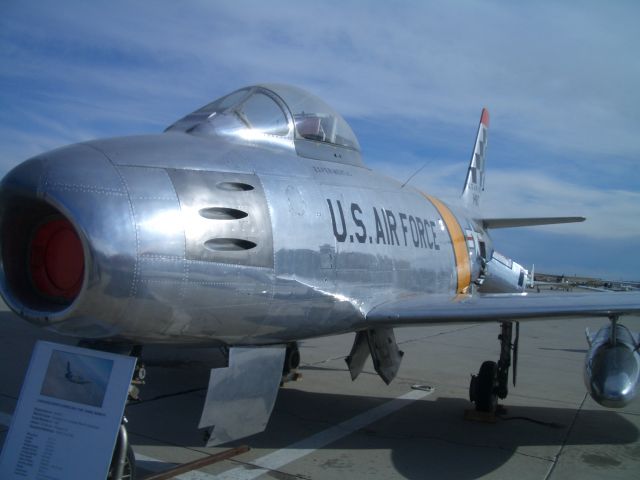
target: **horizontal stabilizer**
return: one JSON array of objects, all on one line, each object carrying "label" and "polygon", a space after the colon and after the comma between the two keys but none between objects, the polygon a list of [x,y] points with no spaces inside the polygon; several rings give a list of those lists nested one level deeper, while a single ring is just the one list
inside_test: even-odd
[{"label": "horizontal stabilizer", "polygon": [[482,224],[485,229],[491,229],[506,228],[521,227],[545,225],[568,223],[576,223],[585,221],[585,217],[525,217],[523,218],[494,218],[482,219]]}]

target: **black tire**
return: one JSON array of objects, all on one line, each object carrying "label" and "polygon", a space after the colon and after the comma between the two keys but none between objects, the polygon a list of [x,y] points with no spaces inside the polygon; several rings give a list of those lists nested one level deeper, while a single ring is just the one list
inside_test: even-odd
[{"label": "black tire", "polygon": [[298,368],[300,364],[300,353],[297,345],[298,344],[294,343],[287,346],[285,355],[285,359],[283,367],[283,375],[287,375]]},{"label": "black tire", "polygon": [[477,411],[488,412],[495,412],[497,405],[496,385],[497,381],[497,370],[498,370],[496,362],[490,361],[485,361],[481,366],[478,375],[475,380],[475,388],[474,399]]},{"label": "black tire", "polygon": [[[135,480],[136,476],[135,456],[131,445],[128,445],[127,449],[125,462],[122,480]],[[112,458],[111,464],[109,468],[107,479],[110,480],[114,479],[115,469],[115,465],[116,459]]]}]

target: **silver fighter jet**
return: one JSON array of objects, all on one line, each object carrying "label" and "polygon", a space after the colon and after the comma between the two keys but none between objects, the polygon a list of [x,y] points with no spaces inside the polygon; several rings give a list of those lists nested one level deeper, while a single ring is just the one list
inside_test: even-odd
[{"label": "silver fighter jet", "polygon": [[394,328],[410,325],[497,322],[502,332],[499,362],[485,361],[471,383],[470,396],[479,410],[490,411],[507,395],[508,371],[517,358],[518,321],[555,317],[604,317],[606,325],[588,338],[590,347],[584,372],[587,388],[595,400],[604,406],[624,406],[635,396],[640,366],[637,337],[619,322],[621,316],[640,313],[640,293],[528,295],[524,292],[529,273],[521,265],[494,250],[490,229],[582,221],[581,217],[535,218],[483,218],[479,208],[484,185],[489,113],[483,110],[460,201],[457,207],[366,168],[355,135],[343,118],[319,98],[295,87],[280,85],[257,85],[238,90],[178,120],[161,134],[96,140],[68,146],[31,158],[9,172],[0,185],[0,230],[1,252],[0,293],[14,313],[37,325],[101,345],[135,346],[152,343],[181,343],[221,348],[227,353],[228,367],[213,370],[200,427],[214,426],[209,445],[260,432],[266,426],[281,378],[299,363],[298,340],[354,331],[354,344],[346,362],[354,380],[370,355],[380,377],[389,384],[396,375],[403,355],[395,343]]}]

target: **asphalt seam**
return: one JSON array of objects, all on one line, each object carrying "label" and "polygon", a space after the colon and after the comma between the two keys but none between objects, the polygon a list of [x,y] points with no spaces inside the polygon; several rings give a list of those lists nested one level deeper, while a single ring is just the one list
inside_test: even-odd
[{"label": "asphalt seam", "polygon": [[545,480],[549,480],[559,462],[560,458],[563,453],[565,446],[581,412],[588,396],[588,393],[585,393],[583,398],[578,408],[575,413],[571,423],[563,439],[562,443],[558,452],[554,457],[551,465],[544,479]]},{"label": "asphalt seam", "polygon": [[176,443],[169,441],[164,438],[160,438],[150,435],[143,434],[131,429],[132,424],[128,422],[127,426],[127,430],[130,436],[134,435],[148,440],[152,440],[162,444],[191,451],[192,452],[200,454],[210,455],[211,451],[199,450],[196,448]]},{"label": "asphalt seam", "polygon": [[485,324],[473,324],[471,325],[467,325],[457,328],[445,331],[435,333],[435,334],[428,335],[421,337],[406,340],[398,343],[398,345],[402,345],[406,344],[415,343],[434,338],[441,336],[459,332],[475,328]]}]

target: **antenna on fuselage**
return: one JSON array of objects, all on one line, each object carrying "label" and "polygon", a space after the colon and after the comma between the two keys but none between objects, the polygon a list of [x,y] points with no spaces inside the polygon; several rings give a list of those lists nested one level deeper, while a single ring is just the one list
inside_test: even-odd
[{"label": "antenna on fuselage", "polygon": [[414,177],[427,166],[427,162],[426,162],[412,174],[401,186],[400,189],[404,188],[411,180]]}]

